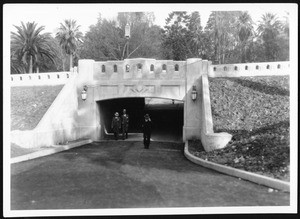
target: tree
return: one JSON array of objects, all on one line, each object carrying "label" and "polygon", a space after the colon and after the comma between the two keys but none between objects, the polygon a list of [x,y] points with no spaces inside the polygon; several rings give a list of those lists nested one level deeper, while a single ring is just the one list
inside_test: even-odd
[{"label": "tree", "polygon": [[[227,63],[231,56],[234,55],[237,44],[236,21],[241,13],[240,11],[213,11],[210,15],[207,24],[205,28],[205,36],[208,41],[209,39],[209,44],[213,45],[213,51],[207,53],[211,55],[209,58],[218,64],[222,64]],[[212,48],[208,45],[210,50]]]},{"label": "tree", "polygon": [[282,23],[279,35],[278,36],[278,40],[279,52],[277,60],[280,61],[288,61],[289,59],[289,17],[288,19],[289,14],[287,13],[288,14],[284,17],[285,19]]},{"label": "tree", "polygon": [[259,21],[258,30],[259,35],[261,38],[263,42],[263,48],[264,46],[266,60],[264,61],[275,61],[277,58],[279,54],[278,38],[277,38],[280,32],[281,28],[281,24],[275,14],[269,13],[267,13],[262,16],[261,21]]},{"label": "tree", "polygon": [[186,36],[187,37],[188,30],[186,25],[189,18],[188,13],[183,11],[181,12],[171,12],[166,20],[166,24],[164,27],[163,35],[163,39],[164,57],[167,59],[180,60],[184,60],[188,58],[190,52],[191,55],[192,51],[191,53]]},{"label": "tree", "polygon": [[[158,26],[152,25],[153,21],[152,13],[136,12],[120,13],[118,15],[117,21],[113,20],[109,21],[101,18],[101,14],[99,15],[97,23],[91,26],[84,38],[84,42],[80,49],[80,58],[89,58],[97,60],[122,60],[126,58],[144,57],[145,58],[160,58],[160,41],[161,30]],[[131,27],[131,36],[129,40],[129,47],[130,49],[127,57],[126,49],[127,40],[125,37],[125,25],[128,23]]]},{"label": "tree", "polygon": [[45,57],[41,57],[39,60],[37,71],[38,73],[38,69],[41,72],[53,72],[62,71],[63,69],[63,62],[64,56],[57,40],[51,36],[49,40],[49,43],[51,47],[55,52],[55,64],[48,59],[50,58],[43,56]]},{"label": "tree", "polygon": [[241,58],[240,62],[243,63],[247,62],[246,61],[246,53],[248,49],[249,51],[249,45],[253,39],[250,37],[254,35],[253,31],[253,22],[251,18],[251,17],[247,11],[241,13],[237,20],[237,29],[239,40],[239,44],[241,52]]},{"label": "tree", "polygon": [[17,32],[12,32],[11,37],[12,65],[12,70],[19,73],[26,68],[28,73],[33,73],[33,68],[38,69],[40,62],[41,58],[47,57],[51,62],[55,63],[55,52],[51,46],[50,41],[51,41],[51,37],[50,33],[46,33],[42,34],[40,33],[44,30],[44,26],[38,27],[37,29],[37,24],[34,22],[30,23],[29,21],[25,26],[23,22],[21,22],[21,26],[14,26],[17,30]]},{"label": "tree", "polygon": [[187,42],[190,54],[189,53],[189,57],[200,57],[204,59],[207,57],[205,57],[204,42],[204,36],[201,24],[201,18],[199,12],[192,12],[189,16],[187,20],[187,24],[186,25],[188,29],[187,36]]},{"label": "tree", "polygon": [[68,19],[70,20],[64,20],[64,23],[60,23],[60,26],[57,33],[56,34],[56,38],[59,42],[60,45],[62,49],[65,54],[69,55],[70,65],[70,71],[73,66],[73,56],[76,54],[79,42],[82,42],[83,34],[79,30],[80,26],[77,24],[75,20]]},{"label": "tree", "polygon": [[[128,57],[125,54],[124,57],[128,58],[142,57],[147,58],[159,58],[160,56],[161,35],[161,31],[160,27],[153,24],[155,17],[153,12],[119,12],[117,18],[118,26],[121,30],[125,30],[125,27],[127,24],[130,25],[130,37],[126,46],[129,46],[129,52]],[[121,34],[125,34],[124,32]]]}]

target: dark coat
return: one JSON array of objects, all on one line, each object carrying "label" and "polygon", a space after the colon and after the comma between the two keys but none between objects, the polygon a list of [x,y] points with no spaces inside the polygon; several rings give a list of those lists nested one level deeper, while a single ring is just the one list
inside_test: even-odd
[{"label": "dark coat", "polygon": [[113,117],[111,125],[111,127],[113,131],[114,132],[118,133],[120,128],[121,128],[121,121],[120,117]]},{"label": "dark coat", "polygon": [[129,118],[128,114],[123,115],[125,114],[123,114],[122,117],[122,128],[127,131],[128,130],[129,122]]},{"label": "dark coat", "polygon": [[152,129],[152,122],[150,119],[146,121],[145,119],[142,124],[142,129],[143,133],[151,133]]}]

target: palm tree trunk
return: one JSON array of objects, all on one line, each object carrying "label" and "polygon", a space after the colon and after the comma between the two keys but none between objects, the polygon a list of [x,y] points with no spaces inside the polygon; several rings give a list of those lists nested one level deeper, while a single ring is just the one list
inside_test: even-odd
[{"label": "palm tree trunk", "polygon": [[70,72],[73,66],[73,57],[71,53],[70,55],[70,70],[69,68]]},{"label": "palm tree trunk", "polygon": [[32,56],[30,56],[29,69],[29,73],[32,73],[33,69],[33,63]]}]

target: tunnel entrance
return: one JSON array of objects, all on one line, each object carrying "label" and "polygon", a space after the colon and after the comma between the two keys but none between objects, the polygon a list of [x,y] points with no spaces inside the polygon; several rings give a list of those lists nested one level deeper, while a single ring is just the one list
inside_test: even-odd
[{"label": "tunnel entrance", "polygon": [[155,141],[182,141],[183,119],[183,101],[169,99],[155,98],[121,98],[117,99],[106,99],[108,100],[97,101],[97,105],[100,113],[100,118],[101,126],[103,127],[102,131],[102,135],[105,138],[112,135],[111,125],[111,121],[115,112],[118,112],[121,117],[124,108],[126,109],[130,119],[129,129],[129,133],[140,133],[139,136],[141,136],[142,131],[141,126],[144,116],[147,112],[149,114],[153,123],[153,130],[151,139]]}]

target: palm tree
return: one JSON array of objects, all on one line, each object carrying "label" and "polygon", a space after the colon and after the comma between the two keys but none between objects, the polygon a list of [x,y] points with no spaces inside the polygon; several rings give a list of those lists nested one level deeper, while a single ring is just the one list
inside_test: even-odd
[{"label": "palm tree", "polygon": [[46,33],[42,34],[40,32],[44,30],[44,26],[38,27],[37,29],[37,24],[34,22],[30,23],[29,21],[25,26],[23,22],[21,22],[21,26],[14,26],[17,30],[17,32],[11,32],[11,43],[12,59],[19,62],[18,66],[23,66],[27,67],[29,73],[33,73],[33,66],[38,66],[39,60],[41,57],[46,56],[55,64],[55,52],[51,46],[50,42],[51,38],[50,33]]},{"label": "palm tree", "polygon": [[80,25],[77,25],[75,20],[74,20],[68,19],[70,20],[64,20],[64,23],[60,23],[60,26],[56,35],[56,39],[58,40],[61,47],[64,52],[69,55],[70,59],[70,71],[73,66],[73,56],[77,51],[78,43],[82,41],[83,35],[79,30]]},{"label": "palm tree", "polygon": [[237,20],[237,26],[238,36],[240,41],[241,51],[241,62],[244,63],[246,62],[246,50],[249,44],[249,41],[250,37],[254,35],[253,26],[253,22],[250,15],[249,15],[247,11],[241,13]]},{"label": "palm tree", "polygon": [[264,49],[265,47],[265,53],[267,61],[275,61],[279,49],[277,43],[276,44],[277,36],[279,35],[281,27],[281,23],[276,16],[276,14],[266,13],[266,14],[262,16],[262,20],[259,23],[258,28],[258,32],[263,41]]}]

